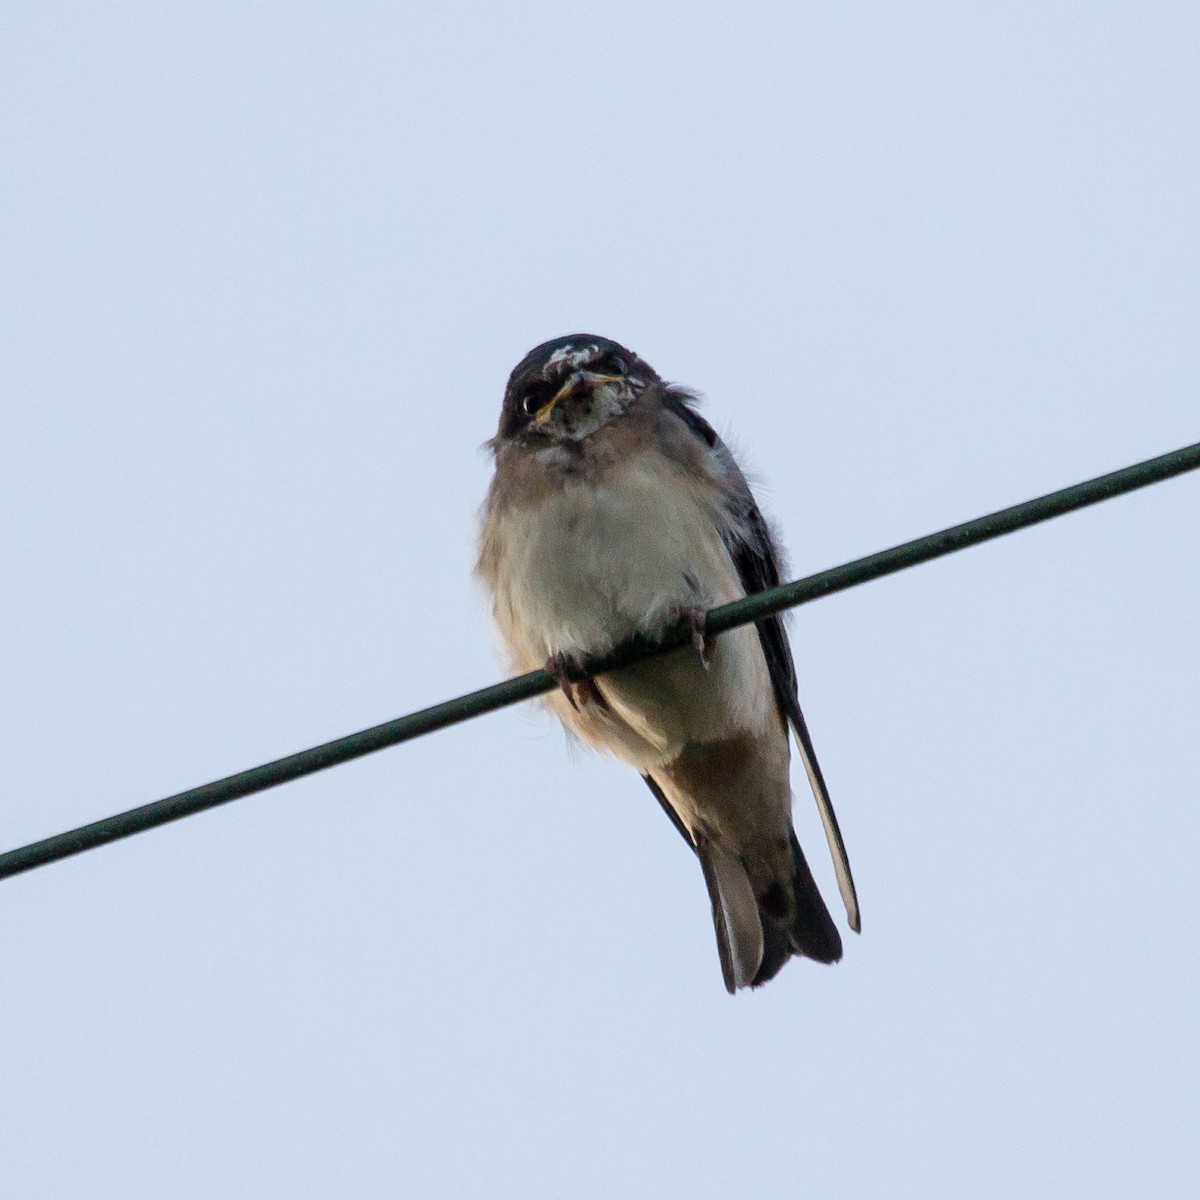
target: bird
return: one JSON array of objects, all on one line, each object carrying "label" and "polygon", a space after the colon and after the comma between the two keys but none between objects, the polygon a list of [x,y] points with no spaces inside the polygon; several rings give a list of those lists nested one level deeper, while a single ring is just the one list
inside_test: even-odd
[{"label": "bird", "polygon": [[[712,636],[704,629],[707,610],[780,583],[780,549],[732,452],[699,411],[696,393],[663,380],[649,364],[617,341],[591,334],[570,334],[538,344],[513,368],[505,389],[497,433],[487,444],[495,468],[480,515],[477,574],[491,598],[492,615],[515,672],[544,668],[560,685],[545,697],[571,736],[634,767],[699,861],[709,898],[723,980],[728,993],[765,984],[794,955],[829,964],[842,958],[843,943],[793,830],[789,726],[819,809],[850,928],[861,931],[858,900],[843,839],[798,699],[796,672],[784,623],[777,615]],[[682,627],[691,631],[690,645],[598,675],[590,667],[629,642],[656,642]]]}]

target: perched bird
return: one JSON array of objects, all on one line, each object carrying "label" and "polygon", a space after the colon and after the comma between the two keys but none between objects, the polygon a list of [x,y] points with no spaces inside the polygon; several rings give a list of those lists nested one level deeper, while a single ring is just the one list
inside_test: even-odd
[{"label": "perched bird", "polygon": [[[790,723],[822,818],[851,928],[860,929],[858,905],[845,848],[799,704],[794,666],[784,626],[777,616],[708,639],[703,628],[706,610],[779,583],[779,554],[741,469],[685,390],[664,382],[648,364],[616,342],[587,333],[550,340],[530,351],[509,376],[493,450],[496,470],[483,508],[477,573],[492,593],[495,619],[517,672],[544,666],[562,685],[549,700],[570,733],[634,766],[699,859],[710,900],[726,990],[764,984],[795,954],[828,964],[840,959],[843,946],[792,828],[788,728]],[[683,620],[692,626],[695,645],[592,678],[590,664],[632,639],[658,639]]]}]

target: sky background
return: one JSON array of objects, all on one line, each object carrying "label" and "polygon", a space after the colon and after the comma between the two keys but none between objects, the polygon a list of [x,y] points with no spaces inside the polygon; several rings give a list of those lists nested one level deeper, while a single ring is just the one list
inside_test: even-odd
[{"label": "sky background", "polygon": [[[16,846],[493,682],[502,673],[484,599],[472,581],[475,519],[506,373],[535,342],[581,329],[621,339],[668,377],[695,387],[756,478],[801,575],[1200,439],[1200,14],[1193,3],[618,5],[370,3],[18,3],[0,15],[0,397],[0,850]],[[1198,965],[1200,478],[1193,475],[802,608],[791,621],[804,704],[858,876],[864,925],[836,969],[796,961],[759,993],[724,994],[700,871],[634,773],[567,750],[562,732],[530,706],[492,716],[0,884],[0,1151],[9,1195],[113,1197],[1193,1197],[1199,1171],[1200,969]],[[797,772],[797,825],[832,907],[837,896],[811,801]]]}]

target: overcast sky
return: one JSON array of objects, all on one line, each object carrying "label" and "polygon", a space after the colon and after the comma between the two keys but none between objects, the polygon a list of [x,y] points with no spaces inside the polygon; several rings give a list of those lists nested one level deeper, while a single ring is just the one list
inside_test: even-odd
[{"label": "overcast sky", "polygon": [[[506,373],[535,342],[581,328],[625,341],[667,377],[693,386],[753,472],[800,575],[1200,439],[1200,17],[1194,4],[632,5],[361,3],[55,4],[17,0],[0,17],[3,220],[0,224],[0,850],[16,846],[492,682],[502,674],[485,603],[471,579],[476,516]],[[805,709],[841,817],[863,904],[863,930],[834,969],[796,961],[761,992],[724,994],[700,871],[634,772],[567,749],[561,731],[531,707],[507,711],[0,884],[0,1150],[7,1193],[22,1197],[1012,1197],[1193,1197],[1200,1166],[1199,906],[1200,478],[1193,475],[802,608],[791,621]],[[803,775],[796,772],[797,825],[833,909],[837,894]]]}]

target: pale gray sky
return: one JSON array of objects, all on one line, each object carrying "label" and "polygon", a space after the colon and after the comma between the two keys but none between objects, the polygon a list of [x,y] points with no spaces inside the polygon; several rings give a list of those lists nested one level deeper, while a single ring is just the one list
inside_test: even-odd
[{"label": "pale gray sky", "polygon": [[[801,574],[1200,439],[1200,16],[1192,4],[622,5],[348,3],[56,5],[18,1],[0,17],[0,127],[3,143],[0,501],[0,848],[8,848],[488,683],[501,674],[483,602],[470,580],[476,510],[506,372],[538,340],[582,328],[618,338],[706,397],[705,412],[747,459]],[[0,885],[0,1156],[14,1197],[198,1197],[1192,1197],[1200,1170],[1198,808],[1200,478],[1185,478],[802,609],[791,621],[805,705],[861,887],[865,928],[836,969],[796,962],[757,994],[723,993],[700,872],[635,775],[599,758],[572,760],[548,719],[514,709]],[[835,889],[802,777],[797,822],[831,901]]]}]

